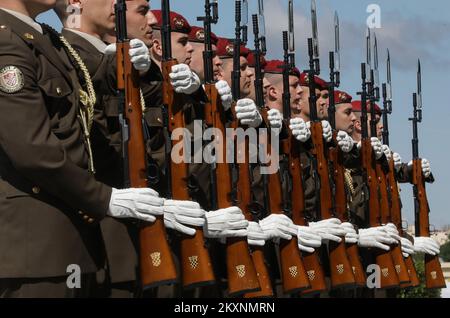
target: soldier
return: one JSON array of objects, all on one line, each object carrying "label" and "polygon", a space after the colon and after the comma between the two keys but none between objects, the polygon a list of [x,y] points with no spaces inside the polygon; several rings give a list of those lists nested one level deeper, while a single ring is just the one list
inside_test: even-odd
[{"label": "soldier", "polygon": [[[74,69],[85,70],[86,66],[71,46],[50,29],[35,22],[34,18],[39,14],[54,7],[55,1],[28,0],[10,1],[1,0],[0,5],[1,26],[0,31],[0,97],[3,116],[0,126],[1,145],[0,216],[3,229],[1,242],[2,260],[0,267],[0,296],[5,297],[74,297],[95,295],[96,284],[95,273],[104,265],[104,249],[99,222],[107,216],[118,218],[132,218],[154,223],[155,216],[163,213],[163,201],[153,189],[126,189],[120,190],[99,182],[93,177],[94,167],[89,136],[96,96],[89,73],[84,71],[77,75]],[[66,282],[67,272],[72,270],[81,272],[81,286],[72,289]]]}]

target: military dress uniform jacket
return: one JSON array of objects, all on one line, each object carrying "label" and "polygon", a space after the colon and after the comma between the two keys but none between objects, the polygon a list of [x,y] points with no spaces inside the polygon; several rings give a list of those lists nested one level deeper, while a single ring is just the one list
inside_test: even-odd
[{"label": "military dress uniform jacket", "polygon": [[[123,188],[123,163],[121,155],[121,147],[120,128],[118,124],[118,100],[116,92],[116,59],[112,56],[106,56],[87,40],[78,34],[64,28],[62,34],[77,52],[85,63],[90,73],[97,98],[94,121],[91,136],[94,159],[94,163],[96,170],[96,179],[115,188]],[[136,275],[138,268],[137,244],[138,238],[138,227],[129,220],[123,220],[107,217],[100,222],[106,252],[109,280],[113,283],[132,281],[137,279]]]},{"label": "military dress uniform jacket", "polygon": [[96,272],[102,262],[103,248],[98,222],[105,217],[110,200],[111,188],[97,181],[88,170],[88,154],[78,116],[80,104],[80,84],[76,73],[62,45],[48,35],[43,35],[27,24],[0,9],[0,110],[0,215],[0,278],[65,276],[68,264],[78,264],[83,273]]}]

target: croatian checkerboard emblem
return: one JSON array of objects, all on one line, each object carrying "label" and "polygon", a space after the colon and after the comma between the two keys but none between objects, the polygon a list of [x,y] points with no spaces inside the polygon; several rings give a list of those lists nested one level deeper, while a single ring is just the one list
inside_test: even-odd
[{"label": "croatian checkerboard emblem", "polygon": [[5,93],[11,94],[20,91],[24,86],[24,78],[23,74],[17,67],[13,66],[8,66],[0,69],[0,90]]},{"label": "croatian checkerboard emblem", "polygon": [[161,264],[161,253],[159,252],[154,252],[150,254],[151,259],[152,261],[152,265],[155,267],[159,267]]}]

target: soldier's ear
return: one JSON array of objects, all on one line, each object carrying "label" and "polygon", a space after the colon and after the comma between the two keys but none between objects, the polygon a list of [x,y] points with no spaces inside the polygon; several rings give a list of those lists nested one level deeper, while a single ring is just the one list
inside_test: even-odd
[{"label": "soldier's ear", "polygon": [[272,85],[271,85],[268,90],[268,94],[269,100],[274,101],[278,100],[277,99],[278,95],[276,88]]},{"label": "soldier's ear", "polygon": [[152,49],[152,54],[156,56],[154,57],[162,57],[163,52],[162,51],[162,44],[160,40],[158,39],[154,39],[153,41],[153,45],[151,51]]},{"label": "soldier's ear", "polygon": [[358,119],[357,119],[354,124],[354,126],[357,131],[361,131],[361,121]]}]

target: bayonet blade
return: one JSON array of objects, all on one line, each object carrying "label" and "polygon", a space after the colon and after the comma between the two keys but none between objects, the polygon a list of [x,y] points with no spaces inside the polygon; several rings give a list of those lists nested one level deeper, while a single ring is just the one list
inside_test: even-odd
[{"label": "bayonet blade", "polygon": [[369,27],[366,31],[366,81],[369,82],[370,82],[370,75],[372,67],[371,54],[371,33]]},{"label": "bayonet blade", "polygon": [[379,69],[378,50],[378,44],[376,34],[374,34],[374,53],[373,51],[374,57],[374,83],[375,87],[379,88]]},{"label": "bayonet blade", "polygon": [[258,4],[259,20],[259,27],[260,35],[262,38],[266,36],[265,23],[264,4],[264,0],[258,0]]},{"label": "bayonet blade", "polygon": [[313,48],[314,58],[317,59],[319,58],[319,45],[318,28],[317,15],[317,11],[316,0],[311,0],[311,12],[312,30],[313,44]]},{"label": "bayonet blade", "polygon": [[288,9],[289,13],[288,11],[289,21],[288,20],[289,39],[289,50],[290,52],[294,52],[295,50],[295,41],[294,22],[294,7],[293,0],[289,0]]},{"label": "bayonet blade", "polygon": [[417,107],[418,109],[422,109],[422,84],[421,67],[421,63],[419,58],[418,63],[417,82]]},{"label": "bayonet blade", "polygon": [[340,26],[339,17],[337,11],[335,13],[335,26],[334,24],[335,32],[335,72],[340,72]]},{"label": "bayonet blade", "polygon": [[248,25],[248,0],[242,0],[241,7],[241,17],[243,27]]},{"label": "bayonet blade", "polygon": [[392,87],[391,70],[391,62],[389,48],[387,51],[387,101],[392,101]]}]

